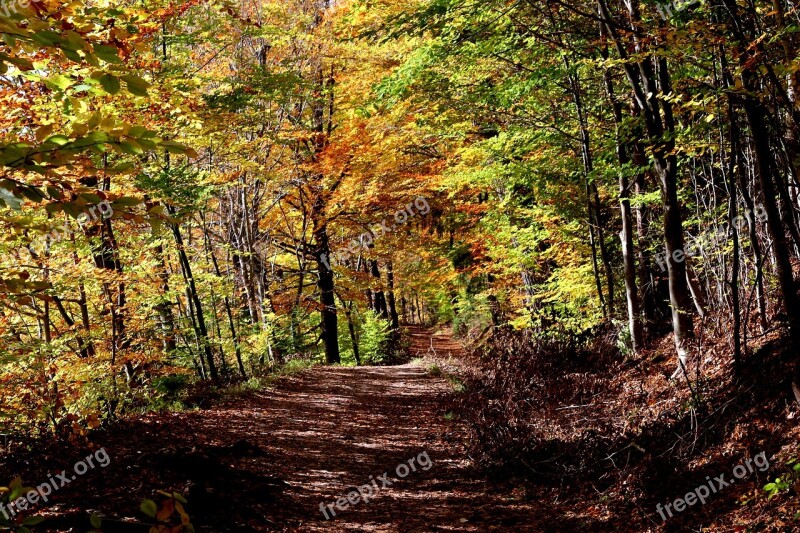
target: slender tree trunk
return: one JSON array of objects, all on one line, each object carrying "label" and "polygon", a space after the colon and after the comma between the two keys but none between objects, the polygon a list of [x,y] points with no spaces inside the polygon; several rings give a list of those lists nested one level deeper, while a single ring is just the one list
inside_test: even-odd
[{"label": "slender tree trunk", "polygon": [[359,345],[358,344],[358,340],[352,315],[352,302],[347,303],[340,298],[345,315],[347,320],[349,333],[351,341],[354,356],[357,366],[361,366]]},{"label": "slender tree trunk", "polygon": [[[230,300],[226,294],[223,298],[223,302],[228,320],[228,324],[235,350],[235,355],[239,371],[241,376],[246,379],[247,375],[243,363],[241,352],[241,348],[235,325]],[[211,244],[211,240],[206,227],[205,217],[201,213],[201,218],[204,225],[204,234],[206,243],[207,251],[210,257],[216,275],[221,278],[222,276],[214,250]]]},{"label": "slender tree trunk", "polygon": [[386,266],[387,270],[387,306],[392,329],[397,333],[399,329],[399,318],[397,310],[394,289],[394,278],[393,265],[391,261],[388,261]]},{"label": "slender tree trunk", "polygon": [[731,149],[730,164],[728,169],[729,177],[729,209],[728,218],[733,238],[733,260],[731,278],[729,285],[731,293],[732,305],[734,361],[734,373],[739,374],[741,363],[741,317],[739,284],[740,268],[740,247],[738,229],[733,221],[737,218],[737,197],[735,173],[738,172],[739,134],[732,102],[729,101],[729,116],[731,120]]},{"label": "slender tree trunk", "polygon": [[[197,332],[202,349],[205,355],[205,360],[211,378],[215,381],[220,380],[214,359],[204,315],[202,303],[198,294],[190,263],[186,254],[183,240],[178,223],[173,223],[171,225],[177,248],[180,263],[187,285],[186,289],[189,300],[195,311],[197,326]],[[171,206],[166,206],[172,218],[176,218],[176,210]]]},{"label": "slender tree trunk", "polygon": [[[564,62],[580,129],[581,143],[581,150],[586,186],[588,220],[590,227],[590,242],[592,250],[593,266],[598,294],[605,318],[613,317],[614,309],[614,298],[613,275],[604,240],[604,234],[600,218],[600,211],[601,207],[596,186],[593,181],[593,163],[588,126],[583,107],[580,81],[577,75],[570,72],[570,62],[564,55]],[[607,282],[608,300],[604,298],[599,272],[597,254],[598,246],[600,251],[600,256],[603,263]]]},{"label": "slender tree trunk", "polygon": [[[741,266],[739,229],[734,222],[738,215],[738,205],[737,182],[744,182],[741,170],[741,146],[740,142],[741,132],[736,111],[736,100],[733,94],[728,92],[727,107],[730,151],[727,172],[727,179],[729,192],[728,213],[728,226],[731,231],[733,239],[733,254],[731,274],[731,278],[728,284],[731,293],[733,327],[734,373],[738,375],[741,368],[742,351],[741,332],[742,321],[741,316],[740,275]],[[727,61],[726,52],[724,45],[719,45],[719,52],[723,86],[730,91],[733,81]]]},{"label": "slender tree trunk", "polygon": [[[743,97],[743,106],[751,131],[756,161],[756,168],[767,217],[767,226],[773,243],[772,248],[776,271],[780,288],[783,306],[789,326],[791,340],[794,346],[800,346],[800,309],[798,305],[788,246],[777,202],[777,197],[772,176],[772,156],[770,148],[769,133],[763,121],[766,112],[759,102],[748,95]],[[751,84],[746,75],[742,77],[745,89],[752,90]]]},{"label": "slender tree trunk", "polygon": [[[373,290],[375,305],[375,312],[379,314],[382,318],[387,319],[389,318],[387,306],[387,301],[383,290],[379,289],[374,291]],[[378,287],[380,287],[382,282],[377,260],[370,260],[370,270],[372,277],[378,281]]]},{"label": "slender tree trunk", "polygon": [[162,301],[155,307],[159,315],[163,332],[164,333],[163,346],[166,353],[172,353],[177,347],[175,335],[175,322],[169,298],[169,275],[165,263],[163,245],[159,243],[155,249],[155,253],[159,278],[161,286],[160,288]]},{"label": "slender tree trunk", "polygon": [[319,276],[318,287],[320,292],[321,334],[324,345],[327,364],[339,364],[341,360],[338,339],[338,320],[334,289],[334,272],[325,266],[326,258],[330,257],[330,247],[326,224],[323,218],[321,199],[319,200],[312,217],[314,228],[314,239],[316,246],[314,259],[317,263]]},{"label": "slender tree trunk", "polygon": [[[620,236],[623,264],[629,328],[634,353],[638,353],[644,345],[643,330],[641,316],[641,308],[636,281],[636,269],[633,239],[633,225],[630,198],[631,192],[630,184],[626,172],[631,161],[620,130],[623,119],[622,107],[615,97],[613,85],[609,71],[604,71],[604,80],[607,94],[612,107],[616,131],[617,156],[621,167],[619,174],[619,192],[620,210],[622,225]],[[603,57],[608,59],[608,53],[604,48]]]},{"label": "slender tree trunk", "polygon": [[[375,302],[372,290],[368,286],[364,292],[367,308],[373,311],[376,311]],[[368,274],[370,273],[367,259],[360,260],[359,260],[363,266],[363,271]]]},{"label": "slender tree trunk", "polygon": [[[605,0],[598,0],[599,13],[607,34],[614,44],[620,59],[626,60],[623,66],[637,105],[642,111],[649,139],[655,169],[659,178],[664,204],[664,240],[669,283],[669,290],[675,346],[681,366],[687,357],[687,341],[694,336],[690,296],[686,273],[681,208],[678,196],[678,172],[674,138],[675,125],[670,101],[659,99],[658,94],[671,94],[671,84],[666,59],[658,55],[643,59],[634,65],[628,61],[628,52],[619,37]],[[631,24],[640,23],[634,9],[631,13]]]}]

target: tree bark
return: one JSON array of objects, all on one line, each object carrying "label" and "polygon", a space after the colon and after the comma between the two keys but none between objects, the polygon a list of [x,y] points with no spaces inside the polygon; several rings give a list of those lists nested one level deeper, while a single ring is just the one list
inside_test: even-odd
[{"label": "tree bark", "polygon": [[[622,226],[620,233],[621,248],[623,261],[629,332],[634,353],[638,353],[644,345],[644,341],[641,314],[641,308],[636,281],[636,268],[633,239],[633,223],[630,199],[631,189],[628,177],[626,173],[631,161],[624,141],[620,131],[623,119],[622,105],[616,100],[612,81],[609,72],[604,71],[604,80],[607,94],[611,104],[616,128],[616,135],[617,157],[620,165],[619,178],[619,191],[620,211]],[[608,51],[604,48],[602,53],[604,58],[608,59]]]},{"label": "tree bark", "polygon": [[[171,225],[178,252],[180,265],[186,281],[187,296],[189,300],[194,308],[197,322],[197,332],[205,357],[205,361],[207,365],[210,376],[214,381],[219,381],[219,376],[214,359],[204,315],[202,302],[197,291],[195,280],[192,273],[191,266],[186,253],[183,240],[178,223],[173,223]],[[173,218],[177,217],[175,208],[171,206],[166,207]]]},{"label": "tree bark", "polygon": [[397,333],[399,329],[399,316],[396,307],[396,302],[394,288],[394,278],[393,265],[391,261],[388,261],[386,266],[387,272],[387,302],[388,310],[391,326],[395,333]]},{"label": "tree bark", "polygon": [[[674,341],[679,360],[683,363],[687,357],[687,342],[693,335],[690,294],[686,275],[681,208],[678,196],[677,161],[674,151],[674,121],[671,102],[659,98],[658,94],[671,94],[670,79],[666,59],[656,56],[633,64],[628,61],[628,52],[619,37],[605,0],[598,0],[599,13],[607,33],[613,42],[620,58],[626,61],[623,66],[637,104],[643,115],[656,172],[659,178],[664,206],[664,240],[669,283],[669,297],[671,306]],[[631,11],[631,18],[636,16],[635,11]],[[639,20],[632,20],[632,24],[638,24]]]}]

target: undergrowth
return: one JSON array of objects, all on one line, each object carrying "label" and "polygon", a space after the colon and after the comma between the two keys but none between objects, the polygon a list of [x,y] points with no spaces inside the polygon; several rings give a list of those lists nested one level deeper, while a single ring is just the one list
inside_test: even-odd
[{"label": "undergrowth", "polygon": [[[637,356],[627,350],[613,327],[594,331],[591,337],[537,341],[524,333],[498,329],[480,354],[482,371],[467,382],[467,394],[461,395],[458,416],[468,423],[470,456],[490,473],[571,488],[575,499],[600,496],[597,504],[619,518],[630,515],[652,527],[655,506],[698,486],[708,476],[717,476],[763,450],[775,466],[796,456],[797,430],[791,421],[797,414],[786,369],[791,357],[780,339],[774,339],[742,366],[738,381],[733,375],[730,357],[700,358],[690,366],[688,375],[670,379],[675,367],[671,344],[667,338],[654,350]],[[753,507],[772,515],[773,522],[800,526],[793,518],[799,507],[768,504],[768,494],[776,499],[796,497],[799,485],[792,467],[758,474],[736,486],[738,491],[671,520],[670,526],[719,520],[732,510],[714,510],[737,496],[748,501],[749,508],[734,513],[753,513]],[[725,339],[708,340],[704,350],[725,353]]]}]

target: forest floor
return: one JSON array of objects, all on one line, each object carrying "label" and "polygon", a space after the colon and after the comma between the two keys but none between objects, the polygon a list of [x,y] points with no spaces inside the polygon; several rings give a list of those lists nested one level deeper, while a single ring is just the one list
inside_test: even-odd
[{"label": "forest floor", "polygon": [[[274,388],[225,398],[211,407],[191,412],[157,413],[130,418],[92,436],[92,442],[105,448],[111,460],[107,468],[91,470],[52,496],[49,505],[36,511],[51,518],[49,531],[84,531],[88,511],[123,519],[141,517],[139,502],[159,489],[180,491],[190,500],[187,509],[198,531],[372,531],[376,532],[449,531],[544,531],[554,518],[548,505],[508,482],[487,479],[466,456],[462,424],[448,412],[455,394],[452,379],[414,363],[387,367],[315,367],[278,381]],[[414,355],[463,356],[463,348],[446,334],[413,328],[411,350]],[[76,449],[35,458],[40,476],[72,466],[70,459],[87,455]],[[354,503],[343,511],[335,507],[337,501],[363,485],[372,486],[372,498]],[[328,520],[322,513],[321,504],[334,504],[335,518],[328,507]],[[102,531],[134,531],[120,525]],[[38,478],[25,479],[26,484],[37,483]]]},{"label": "forest floor", "polygon": [[[777,357],[759,356],[758,373],[745,372],[747,388],[741,394],[719,380],[719,390],[709,386],[706,398],[722,406],[700,433],[669,414],[686,401],[686,394],[668,381],[669,359],[654,353],[644,358],[639,366],[621,362],[598,373],[568,374],[525,400],[538,406],[522,423],[535,423],[543,427],[545,461],[555,449],[566,465],[591,460],[598,448],[606,459],[600,472],[553,476],[516,472],[491,476],[468,453],[477,409],[465,410],[464,398],[483,398],[470,388],[465,395],[462,380],[473,384],[480,365],[446,330],[408,328],[413,363],[378,367],[314,367],[281,378],[262,390],[219,394],[193,410],[130,416],[89,434],[92,448],[104,447],[111,461],[72,480],[32,511],[48,520],[33,531],[87,532],[89,514],[104,515],[103,533],[148,532],[139,504],[160,490],[181,492],[189,501],[187,509],[198,531],[212,533],[279,531],[431,532],[435,531],[596,532],[693,531],[790,531],[800,507],[791,497],[768,500],[759,487],[787,469],[776,461],[770,476],[758,471],[705,504],[660,523],[655,507],[703,483],[706,476],[730,472],[749,450],[792,453],[800,434],[790,405],[779,397],[785,387],[778,380],[786,365]],[[90,454],[86,445],[47,445],[0,455],[0,476],[22,475],[26,485],[38,485]],[[672,448],[695,445],[683,435],[705,438],[703,446],[670,462]],[[597,389],[593,406],[574,398],[585,392],[575,376]],[[642,430],[622,432],[607,428],[627,421]],[[488,432],[506,431],[491,419],[481,422]],[[631,412],[642,411],[640,418],[629,420]],[[639,455],[626,441],[634,438]],[[751,530],[737,524],[758,524]]]}]

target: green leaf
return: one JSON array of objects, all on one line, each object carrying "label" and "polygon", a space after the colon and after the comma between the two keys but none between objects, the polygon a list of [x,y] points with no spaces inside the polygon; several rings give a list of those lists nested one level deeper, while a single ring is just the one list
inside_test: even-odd
[{"label": "green leaf", "polygon": [[108,63],[120,63],[122,62],[118,54],[118,50],[116,47],[107,45],[94,45],[94,54],[98,57],[104,61]]},{"label": "green leaf", "polygon": [[23,521],[22,524],[28,526],[36,525],[42,523],[45,519],[44,517],[38,516],[28,516],[30,517],[26,517]]},{"label": "green leaf", "polygon": [[65,47],[72,51],[85,50],[87,47],[87,43],[80,34],[72,30],[66,31],[66,40],[64,44]]},{"label": "green leaf", "polygon": [[87,63],[94,67],[100,67],[100,63],[96,55],[92,53],[87,53],[84,59],[88,62]]},{"label": "green leaf", "polygon": [[161,219],[157,218],[148,218],[148,221],[150,225],[154,230],[159,231],[163,228],[163,222]]},{"label": "green leaf", "polygon": [[131,155],[139,155],[143,153],[143,149],[136,145],[130,142],[122,141],[116,145],[119,150],[123,153]]},{"label": "green leaf", "polygon": [[80,62],[82,58],[77,52],[69,49],[62,49],[62,53],[69,59],[76,62]]},{"label": "green leaf", "polygon": [[24,186],[20,188],[21,194],[26,198],[34,202],[38,203],[42,201],[47,199],[47,195],[37,188],[32,186]]},{"label": "green leaf", "polygon": [[77,218],[82,212],[82,208],[74,203],[71,202],[63,204],[63,211],[73,218]]},{"label": "green leaf", "polygon": [[102,119],[102,115],[99,111],[95,111],[87,123],[87,125],[89,129],[93,129],[97,127],[100,123]]},{"label": "green leaf", "polygon": [[3,188],[0,188],[0,201],[6,206],[16,211],[21,211],[21,201],[9,191]]},{"label": "green leaf", "polygon": [[51,46],[61,41],[61,34],[48,30],[39,30],[31,35],[31,38],[38,43],[47,46]]},{"label": "green leaf", "polygon": [[93,204],[98,204],[102,202],[103,200],[100,196],[94,193],[81,193],[79,196],[84,199]]},{"label": "green leaf", "polygon": [[61,200],[63,198],[63,194],[62,190],[58,188],[51,185],[46,185],[46,189],[51,199],[57,200]]},{"label": "green leaf", "polygon": [[92,514],[90,518],[90,524],[95,528],[101,528],[102,526],[102,517],[96,514]]},{"label": "green leaf", "polygon": [[20,487],[13,488],[9,494],[9,501],[11,501],[15,500],[20,497],[23,491],[23,489],[20,485]]},{"label": "green leaf", "polygon": [[18,57],[4,57],[7,61],[17,66],[20,70],[25,71],[33,70],[34,67],[32,62],[24,58]]},{"label": "green leaf", "polygon": [[146,149],[155,149],[158,145],[153,141],[149,139],[141,138],[136,138],[136,142],[141,146]]},{"label": "green leaf", "polygon": [[135,166],[133,162],[126,161],[105,169],[107,172],[120,173],[125,172],[134,168]]},{"label": "green leaf", "polygon": [[57,134],[49,137],[44,141],[44,144],[54,144],[58,146],[63,146],[71,141],[69,138],[61,134]]},{"label": "green leaf", "polygon": [[125,207],[131,207],[136,206],[142,203],[141,199],[130,197],[120,197],[113,201],[113,204]]},{"label": "green leaf", "polygon": [[128,91],[133,94],[139,96],[147,96],[147,89],[151,86],[148,82],[137,76],[131,74],[120,76],[126,83]]},{"label": "green leaf", "polygon": [[62,91],[65,90],[75,83],[74,80],[60,74],[58,74],[48,78],[44,80],[48,86],[53,87]]},{"label": "green leaf", "polygon": [[149,499],[145,499],[140,506],[141,511],[148,516],[154,518],[156,514],[158,509],[156,503]]},{"label": "green leaf", "polygon": [[128,134],[129,137],[137,138],[141,138],[147,133],[147,129],[139,125],[135,125],[129,129]]},{"label": "green leaf", "polygon": [[117,77],[110,74],[104,74],[99,80],[104,90],[108,93],[113,95],[118,93],[120,89],[120,81]]},{"label": "green leaf", "polygon": [[169,153],[180,154],[184,154],[190,156],[188,157],[196,158],[198,155],[193,149],[182,144],[172,141],[162,141],[161,145],[165,147]]}]

